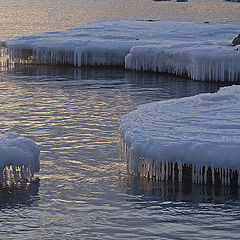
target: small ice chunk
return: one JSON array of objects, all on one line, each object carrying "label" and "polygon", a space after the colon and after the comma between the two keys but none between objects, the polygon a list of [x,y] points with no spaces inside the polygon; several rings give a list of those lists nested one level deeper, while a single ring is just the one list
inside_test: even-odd
[{"label": "small ice chunk", "polygon": [[0,176],[3,180],[3,170],[7,167],[13,166],[14,172],[13,170],[15,176],[16,174],[14,171],[18,168],[20,168],[21,175],[33,176],[35,172],[39,172],[40,168],[40,162],[39,158],[40,152],[39,147],[31,140],[25,137],[20,136],[19,134],[10,132],[5,134],[0,134]]}]

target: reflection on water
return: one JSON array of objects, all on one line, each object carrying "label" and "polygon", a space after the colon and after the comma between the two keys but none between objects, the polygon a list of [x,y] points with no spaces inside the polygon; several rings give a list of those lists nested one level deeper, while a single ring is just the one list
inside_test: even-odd
[{"label": "reflection on water", "polygon": [[[156,239],[160,237],[168,239],[184,238],[192,230],[192,234],[188,239],[206,237],[210,239],[214,236],[223,236],[227,238],[232,235],[238,224],[238,215],[240,208],[234,204],[226,206],[217,206],[223,211],[215,211],[210,204],[202,206],[194,205],[195,198],[193,194],[182,194],[180,190],[184,187],[176,186],[178,193],[163,195],[161,183],[152,190],[148,183],[142,183],[134,180],[130,181],[119,179],[119,171],[125,168],[124,162],[119,159],[119,119],[125,114],[137,108],[140,104],[194,95],[203,92],[215,92],[224,84],[216,83],[192,81],[188,79],[162,74],[127,71],[117,68],[86,68],[31,66],[23,66],[13,69],[3,70],[0,74],[0,132],[12,131],[31,138],[40,147],[41,153],[40,157],[41,169],[39,176],[41,186],[20,190],[8,190],[11,194],[6,194],[3,190],[2,210],[0,216],[0,229],[1,239],[15,238],[31,239],[37,236],[46,239],[88,239],[129,239],[133,238],[142,239]],[[216,226],[209,230],[205,221],[206,215]],[[230,222],[223,228],[224,234],[219,230],[226,221]],[[221,216],[225,211],[231,211],[231,215]],[[5,205],[12,206],[7,211],[3,209]],[[209,195],[203,195],[203,203],[207,199]],[[181,202],[185,199],[189,204]],[[198,212],[204,211],[203,216]],[[187,225],[188,229],[183,230]]]},{"label": "reflection on water", "polygon": [[128,194],[135,195],[143,195],[147,196],[164,201],[169,201],[192,202],[202,202],[223,203],[231,200],[240,201],[240,196],[238,191],[238,187],[230,187],[211,185],[207,185],[193,184],[189,182],[182,183],[164,182],[149,180],[145,178],[135,176],[127,175],[129,176],[124,175],[120,177],[120,182],[122,190]]},{"label": "reflection on water", "polygon": [[21,184],[10,186],[1,186],[0,189],[0,210],[7,208],[18,208],[22,206],[26,206],[30,207],[33,203],[34,201],[39,200],[39,196],[38,194],[39,190],[40,182],[39,178],[35,178],[37,179],[34,179],[30,182],[25,182],[27,183],[22,182]]},{"label": "reflection on water", "polygon": [[100,0],[96,1],[92,0],[47,0],[43,1],[21,0],[9,0],[7,1],[0,1],[0,19],[1,23],[0,40],[5,40],[17,36],[49,31],[57,31],[95,21],[110,19],[132,19],[136,20],[143,19],[152,19],[164,21],[195,21],[204,22],[204,21],[225,23],[240,24],[240,4],[230,4],[221,0],[189,0],[189,2],[180,5],[177,1],[165,1],[157,2],[150,0]]},{"label": "reflection on water", "polygon": [[159,2],[163,1],[167,1],[178,2],[188,2],[188,0],[174,0],[176,1],[171,0],[154,0],[152,1],[158,2],[159,1]]}]

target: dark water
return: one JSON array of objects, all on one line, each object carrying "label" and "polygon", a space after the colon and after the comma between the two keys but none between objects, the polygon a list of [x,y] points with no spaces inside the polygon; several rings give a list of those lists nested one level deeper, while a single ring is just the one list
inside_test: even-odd
[{"label": "dark water", "polygon": [[36,180],[29,185],[24,185],[18,188],[0,189],[0,239],[7,239],[167,239],[238,239],[240,232],[238,227],[240,223],[240,212],[238,191],[229,189],[209,189],[193,186],[171,185],[146,181],[126,175],[124,162],[120,159],[119,148],[119,120],[123,114],[135,109],[138,105],[155,101],[194,95],[203,92],[213,92],[218,90],[221,85],[216,83],[199,82],[167,75],[126,71],[122,69],[98,68],[48,67],[38,66],[16,68],[12,70],[2,70],[0,77],[0,132],[13,131],[31,138],[41,147],[41,171]]}]

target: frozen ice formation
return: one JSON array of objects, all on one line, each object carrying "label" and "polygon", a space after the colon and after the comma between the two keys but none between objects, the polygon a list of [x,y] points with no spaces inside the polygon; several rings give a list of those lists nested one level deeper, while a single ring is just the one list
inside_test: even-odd
[{"label": "frozen ice formation", "polygon": [[129,172],[133,174],[161,180],[169,180],[182,182],[184,175],[188,175],[193,183],[218,183],[222,185],[236,184],[240,185],[240,142],[240,86],[236,85],[222,88],[216,93],[201,94],[196,96],[157,102],[139,106],[135,111],[123,116],[120,122],[120,129],[122,137],[122,151],[127,162]]},{"label": "frozen ice formation", "polygon": [[240,32],[239,26],[224,24],[208,23],[144,21],[129,21],[122,20],[118,21],[102,21],[91,23],[64,31],[56,32],[51,32],[21,37],[0,43],[3,48],[1,55],[8,54],[10,62],[34,64],[70,64],[79,67],[85,65],[121,65],[128,69],[171,73],[179,75],[184,75],[195,80],[224,81],[230,81],[232,82],[240,80],[240,51],[231,46],[232,39]]},{"label": "frozen ice formation", "polygon": [[39,172],[40,166],[39,156],[40,152],[38,146],[31,140],[27,138],[23,137],[16,133],[8,133],[4,134],[0,134],[0,182],[2,183],[6,181],[11,181],[11,177],[14,183],[21,179],[27,179],[34,176],[34,173]]}]

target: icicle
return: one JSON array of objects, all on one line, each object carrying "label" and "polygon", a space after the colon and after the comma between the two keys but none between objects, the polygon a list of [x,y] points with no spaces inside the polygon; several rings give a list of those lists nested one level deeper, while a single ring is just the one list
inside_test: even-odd
[{"label": "icicle", "polygon": [[225,170],[225,186],[229,185],[228,184],[228,178],[227,173],[228,175],[227,167]]},{"label": "icicle", "polygon": [[142,167],[141,176],[144,177],[145,167],[145,160],[146,159],[142,158]]},{"label": "icicle", "polygon": [[155,160],[152,160],[152,178],[155,178],[156,176],[156,167]]},{"label": "icicle", "polygon": [[211,169],[212,173],[212,184],[216,183],[215,182],[214,170],[213,166]]},{"label": "icicle", "polygon": [[0,182],[2,185],[3,181],[3,170],[4,169],[0,168]]},{"label": "icicle", "polygon": [[20,172],[21,178],[24,178],[24,166],[22,166],[24,165],[20,166]]},{"label": "icicle", "polygon": [[224,173],[224,185],[227,185],[227,174],[226,169],[223,169]]},{"label": "icicle", "polygon": [[200,184],[203,184],[203,168],[204,167],[200,166]]},{"label": "icicle", "polygon": [[149,178],[152,178],[153,177],[152,172],[153,174],[153,162],[149,159],[148,161],[149,165],[148,163],[149,167],[148,174]]},{"label": "icicle", "polygon": [[81,51],[78,51],[78,65],[76,66],[81,67],[82,64],[81,59]]},{"label": "icicle", "polygon": [[162,162],[158,161],[158,176],[160,182],[161,180],[161,163]]},{"label": "icicle", "polygon": [[197,179],[197,183],[200,184],[201,182],[201,167],[199,166],[197,166],[197,176],[198,174]]},{"label": "icicle", "polygon": [[28,166],[27,169],[27,180],[30,176],[30,166]]},{"label": "icicle", "polygon": [[164,181],[164,162],[162,160],[161,165],[161,181]]},{"label": "icicle", "polygon": [[194,166],[192,164],[192,183],[195,183],[195,179]]},{"label": "icicle", "polygon": [[178,178],[179,182],[182,182],[182,163],[179,162],[178,165]]},{"label": "icicle", "polygon": [[141,159],[141,176],[144,177],[145,165],[145,161],[143,157]]},{"label": "icicle", "polygon": [[14,181],[17,182],[17,176],[16,167],[14,166],[12,166],[12,169],[14,177]]},{"label": "icicle", "polygon": [[141,158],[141,164],[142,162],[141,171],[141,176],[144,177],[145,167],[145,162],[144,158]]},{"label": "icicle", "polygon": [[224,182],[224,170],[225,169],[221,168],[221,184],[223,187],[225,183]]},{"label": "icicle", "polygon": [[172,180],[174,183],[175,177],[175,163],[173,161],[172,166]]},{"label": "icicle", "polygon": [[140,157],[138,158],[137,169],[137,175],[141,176],[142,168],[142,162]]},{"label": "icicle", "polygon": [[78,51],[74,50],[74,67],[78,66],[77,59],[77,52]]},{"label": "icicle", "polygon": [[237,170],[238,180],[238,186],[240,186],[240,179],[239,170]]},{"label": "icicle", "polygon": [[147,165],[146,158],[144,158],[144,175],[142,176],[147,177]]},{"label": "icicle", "polygon": [[172,163],[170,162],[168,162],[168,176],[167,180],[169,180],[169,177],[171,180],[172,174]]},{"label": "icicle", "polygon": [[164,163],[166,164],[166,171],[165,176],[165,180],[168,181],[168,174],[169,176],[168,171],[168,162]]},{"label": "icicle", "polygon": [[88,65],[88,61],[87,50],[85,53],[85,65]]},{"label": "icicle", "polygon": [[195,183],[198,183],[198,166],[196,166],[194,167],[195,171]]},{"label": "icicle", "polygon": [[232,169],[229,169],[229,185],[230,185],[232,177]]},{"label": "icicle", "polygon": [[196,174],[196,182],[198,185],[199,181],[199,167],[197,166],[195,166]]},{"label": "icicle", "polygon": [[149,168],[148,163],[148,159],[145,158],[145,165],[146,163],[145,167],[146,165],[145,172],[145,176],[147,179],[148,175],[148,166]]},{"label": "icicle", "polygon": [[230,169],[228,167],[227,172],[227,185],[230,185]]},{"label": "icicle", "polygon": [[156,176],[155,176],[157,181],[158,179],[159,181],[159,165],[157,161],[156,160],[156,164],[155,168],[156,172],[155,171]]},{"label": "icicle", "polygon": [[204,184],[207,184],[207,171],[208,169],[205,165],[204,170]]}]

